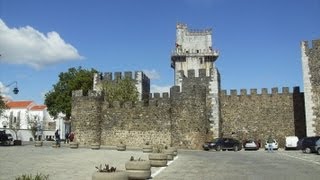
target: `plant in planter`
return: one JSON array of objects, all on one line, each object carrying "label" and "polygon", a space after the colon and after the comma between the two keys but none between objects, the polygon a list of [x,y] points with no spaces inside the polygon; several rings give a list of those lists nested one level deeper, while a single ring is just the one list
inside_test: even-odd
[{"label": "plant in planter", "polygon": [[92,175],[92,180],[128,180],[128,176],[126,172],[124,171],[118,170],[114,167],[109,167],[109,165],[105,164],[105,165],[103,168],[101,164],[100,165],[99,167],[96,166],[97,171]]},{"label": "plant in planter", "polygon": [[117,145],[117,150],[120,151],[125,151],[126,149],[126,145],[122,142],[124,141],[120,141],[120,144]]},{"label": "plant in planter", "polygon": [[150,161],[143,160],[140,158],[135,160],[133,156],[131,156],[130,161],[126,162],[125,165],[126,171],[128,175],[129,179],[146,179],[150,178],[151,174],[151,165]]},{"label": "plant in planter", "polygon": [[154,152],[149,154],[149,158],[151,166],[154,167],[162,167],[167,165],[167,155],[162,153],[161,152],[161,148],[159,145],[155,147]]},{"label": "plant in planter", "polygon": [[147,141],[145,145],[143,147],[143,153],[152,153],[153,149],[152,145],[149,144],[149,141]]}]

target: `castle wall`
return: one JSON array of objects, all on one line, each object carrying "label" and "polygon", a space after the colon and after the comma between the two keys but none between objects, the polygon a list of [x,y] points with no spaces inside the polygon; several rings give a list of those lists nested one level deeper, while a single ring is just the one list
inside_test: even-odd
[{"label": "castle wall", "polygon": [[125,103],[121,108],[118,102],[110,104],[104,101],[102,108],[102,120],[101,127],[102,131],[101,136],[101,144],[106,145],[117,145],[121,141],[127,145],[135,147],[140,147],[147,142],[150,142],[150,144],[158,144],[171,145],[171,128],[170,109],[169,98],[156,98],[151,100],[150,100],[148,104],[144,104],[143,102],[138,102],[137,104],[133,104],[129,102]]},{"label": "castle wall", "polygon": [[[246,89],[242,89],[239,95],[236,90],[231,90],[229,96],[224,89],[221,93],[221,119],[222,127],[221,132],[223,136],[235,136],[241,140],[248,138],[260,139],[264,143],[268,136],[271,135],[278,140],[280,148],[284,146],[285,136],[297,135],[297,136],[301,137],[305,136],[305,123],[304,110],[302,105],[303,103],[303,94],[299,92],[299,88],[295,88],[294,92],[290,93],[288,88],[283,88],[281,93],[278,92],[278,88],[273,88],[271,93],[268,93],[267,89],[261,89],[261,94],[258,94],[256,89],[251,89],[249,94]],[[298,132],[295,128],[301,129]]]},{"label": "castle wall", "polygon": [[90,145],[91,143],[100,142],[101,128],[100,130],[101,118],[101,96],[89,90],[88,96],[83,96],[82,90],[78,90],[73,92],[72,101],[71,124],[71,129],[75,134],[76,141],[83,145]]},{"label": "castle wall", "polygon": [[303,72],[303,77],[305,96],[305,104],[306,118],[307,136],[320,135],[320,78],[320,40],[313,40],[311,48],[306,41],[301,43],[302,62]]},{"label": "castle wall", "polygon": [[192,83],[182,83],[185,85],[187,84],[191,86],[183,88],[188,90],[180,92],[180,87],[176,86],[172,87],[170,91],[171,97],[171,101],[172,109],[171,113],[172,121],[172,145],[181,148],[197,149],[201,149],[203,144],[207,139],[210,134],[209,131],[209,123],[207,115],[206,98],[206,86],[196,85],[192,85]]}]

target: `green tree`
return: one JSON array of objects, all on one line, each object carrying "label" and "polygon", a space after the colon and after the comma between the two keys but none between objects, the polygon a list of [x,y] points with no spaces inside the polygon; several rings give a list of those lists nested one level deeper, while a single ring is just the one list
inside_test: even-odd
[{"label": "green tree", "polygon": [[71,109],[72,91],[82,89],[85,95],[87,96],[88,90],[92,89],[93,85],[93,79],[94,73],[99,72],[94,69],[87,70],[80,67],[76,68],[72,68],[68,69],[68,72],[63,72],[59,74],[59,81],[53,85],[53,89],[47,93],[46,92],[45,99],[45,103],[48,109],[48,111],[52,116],[56,117],[60,112],[65,114],[67,119],[70,119],[71,113]]},{"label": "green tree", "polygon": [[0,117],[1,117],[5,109],[7,108],[4,101],[3,102],[3,98],[0,94]]},{"label": "green tree", "polygon": [[118,101],[121,103],[123,103],[127,101],[132,101],[134,102],[138,100],[138,92],[133,79],[127,77],[123,79],[119,79],[114,81],[110,81],[104,82],[103,87],[103,89],[105,93],[105,99],[110,102],[117,101]]}]

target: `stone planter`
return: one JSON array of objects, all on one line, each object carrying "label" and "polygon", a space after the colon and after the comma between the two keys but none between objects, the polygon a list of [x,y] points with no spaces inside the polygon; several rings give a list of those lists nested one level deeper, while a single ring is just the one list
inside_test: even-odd
[{"label": "stone planter", "polygon": [[165,149],[162,151],[164,152],[162,153],[167,155],[167,160],[170,160],[168,161],[173,160],[174,154],[174,150],[170,149]]},{"label": "stone planter", "polygon": [[21,146],[22,145],[22,141],[20,140],[14,140],[13,143],[14,145],[18,145]]},{"label": "stone planter", "polygon": [[118,170],[115,172],[97,172],[93,173],[92,178],[92,180],[128,180],[128,176],[126,172],[124,171]]},{"label": "stone planter", "polygon": [[53,148],[57,148],[60,147],[60,144],[58,144],[55,142],[53,142],[52,145]]},{"label": "stone planter", "polygon": [[176,147],[170,147],[167,149],[172,150],[173,150],[173,155],[176,156],[177,156],[178,152]]},{"label": "stone planter", "polygon": [[149,158],[151,166],[154,167],[162,167],[167,165],[167,155],[162,153],[151,153],[150,155],[149,153]]},{"label": "stone planter", "polygon": [[76,142],[70,142],[69,145],[71,149],[77,149],[79,144]]},{"label": "stone planter", "polygon": [[39,147],[43,146],[43,141],[35,141],[35,145],[34,143],[35,147]]},{"label": "stone planter", "polygon": [[92,143],[91,145],[91,149],[96,150],[100,149],[100,143]]},{"label": "stone planter", "polygon": [[121,144],[117,145],[117,150],[120,151],[125,151],[126,149],[126,145],[124,144]]},{"label": "stone planter", "polygon": [[127,161],[125,165],[126,171],[129,179],[146,179],[150,178],[151,174],[151,166],[150,161]]},{"label": "stone planter", "polygon": [[143,153],[152,153],[153,152],[153,148],[152,145],[144,145],[143,148]]}]

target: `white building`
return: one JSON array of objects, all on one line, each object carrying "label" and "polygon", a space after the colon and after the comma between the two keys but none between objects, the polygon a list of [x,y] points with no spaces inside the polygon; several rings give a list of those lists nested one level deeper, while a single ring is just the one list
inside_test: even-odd
[{"label": "white building", "polygon": [[0,118],[0,129],[5,129],[7,133],[11,133],[14,139],[25,141],[29,141],[34,140],[31,129],[32,126],[36,127],[36,138],[44,140],[47,139],[54,139],[54,134],[55,130],[58,125],[56,125],[56,121],[50,116],[45,105],[38,105],[31,101],[7,101],[6,105],[8,109],[5,109],[3,113]]}]

